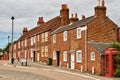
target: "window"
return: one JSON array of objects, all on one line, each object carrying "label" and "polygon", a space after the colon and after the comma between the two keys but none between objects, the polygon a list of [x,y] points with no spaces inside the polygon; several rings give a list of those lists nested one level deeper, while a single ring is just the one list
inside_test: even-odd
[{"label": "window", "polygon": [[27,46],[27,39],[25,39],[25,46]]},{"label": "window", "polygon": [[64,51],[63,54],[63,61],[67,61],[67,51]]},{"label": "window", "polygon": [[56,43],[56,34],[54,34],[53,37],[53,43]]},{"label": "window", "polygon": [[34,36],[33,39],[33,43],[37,42],[36,41],[36,36]]},{"label": "window", "polygon": [[76,53],[76,62],[82,62],[82,51],[80,50],[79,49]]},{"label": "window", "polygon": [[48,46],[45,46],[45,57],[48,57]]},{"label": "window", "polygon": [[48,32],[45,32],[45,41],[48,41]]},{"label": "window", "polygon": [[53,51],[53,60],[56,60],[56,51]]},{"label": "window", "polygon": [[16,44],[14,44],[14,51],[16,48]]},{"label": "window", "polygon": [[39,33],[37,36],[37,40],[39,43]]},{"label": "window", "polygon": [[44,47],[45,46],[41,47],[41,57],[45,57]]},{"label": "window", "polygon": [[45,38],[44,33],[41,34],[41,40],[42,38],[41,42],[44,42],[44,36]]},{"label": "window", "polygon": [[18,43],[18,48],[20,48],[20,40]]},{"label": "window", "polygon": [[77,39],[81,38],[81,28],[77,28]]},{"label": "window", "polygon": [[90,54],[91,56],[91,60],[95,60],[95,52],[91,52]]},{"label": "window", "polygon": [[67,41],[67,31],[64,31],[63,33],[63,37],[64,41]]},{"label": "window", "polygon": [[33,57],[33,49],[31,49],[31,57]]},{"label": "window", "polygon": [[31,37],[31,45],[33,45],[33,37]]}]

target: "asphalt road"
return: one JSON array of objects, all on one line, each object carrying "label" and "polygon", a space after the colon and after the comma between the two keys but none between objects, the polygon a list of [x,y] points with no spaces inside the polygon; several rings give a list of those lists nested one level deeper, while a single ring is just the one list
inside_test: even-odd
[{"label": "asphalt road", "polygon": [[58,67],[54,67],[45,65],[37,64],[39,63],[34,63],[32,62],[28,63],[28,66],[21,66],[20,63],[17,62],[13,65],[11,65],[9,61],[0,61],[0,80],[120,80],[119,78],[109,78],[101,76],[89,75],[91,74],[85,73],[80,73],[78,70],[78,72],[59,68]]}]

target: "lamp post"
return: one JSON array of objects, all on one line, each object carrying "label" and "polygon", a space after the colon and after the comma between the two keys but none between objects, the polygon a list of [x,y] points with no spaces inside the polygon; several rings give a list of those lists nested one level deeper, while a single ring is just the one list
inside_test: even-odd
[{"label": "lamp post", "polygon": [[13,57],[13,39],[14,27],[14,18],[15,20],[14,16],[11,17],[12,23],[12,32],[11,45],[11,50],[12,54],[11,57]]},{"label": "lamp post", "polygon": [[10,36],[8,36],[8,46],[9,44],[9,40]]}]

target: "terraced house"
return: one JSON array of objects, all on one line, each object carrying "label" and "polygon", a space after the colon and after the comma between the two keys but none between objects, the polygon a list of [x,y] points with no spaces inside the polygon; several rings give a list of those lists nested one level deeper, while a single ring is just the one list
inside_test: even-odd
[{"label": "terraced house", "polygon": [[26,58],[29,60],[34,61],[47,62],[48,58],[52,58],[52,65],[54,66],[58,66],[67,68],[80,70],[82,72],[87,71],[94,74],[104,75],[105,74],[104,69],[105,68],[104,61],[104,51],[108,48],[111,43],[115,41],[119,41],[118,36],[119,34],[117,25],[106,16],[106,12],[107,8],[106,8],[104,0],[100,1],[102,2],[98,1],[98,5],[94,7],[94,13],[93,15],[89,17],[84,17],[86,16],[82,15],[82,18],[79,20],[77,16],[77,13],[71,15],[71,18],[69,18],[69,9],[67,5],[68,4],[62,4],[60,12],[60,15],[46,22],[43,21],[43,17],[40,17],[38,20],[37,25],[35,28],[28,31],[26,27],[23,30],[23,34],[18,40],[15,44],[16,44],[17,48],[16,47],[17,52],[14,54],[16,54],[16,58],[21,58],[19,59]]}]

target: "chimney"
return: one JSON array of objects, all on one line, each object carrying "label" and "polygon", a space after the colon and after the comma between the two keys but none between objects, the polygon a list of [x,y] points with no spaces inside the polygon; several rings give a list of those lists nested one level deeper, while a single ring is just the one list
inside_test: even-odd
[{"label": "chimney", "polygon": [[79,20],[77,16],[77,13],[73,14],[71,14],[70,23],[74,22]]},{"label": "chimney", "polygon": [[26,34],[24,33],[28,32],[27,27],[24,27],[23,30],[23,34]]},{"label": "chimney", "polygon": [[37,25],[39,25],[43,23],[44,23],[43,18],[44,17],[39,17],[38,20]]},{"label": "chimney", "polygon": [[61,24],[62,26],[66,25],[70,23],[69,16],[69,10],[67,4],[62,4],[60,12],[61,20]]},{"label": "chimney", "polygon": [[85,16],[83,14],[82,16],[82,20],[85,20]]},{"label": "chimney", "polygon": [[95,16],[99,17],[103,17],[101,16],[106,17],[106,9],[104,0],[102,0],[101,6],[100,4],[100,0],[98,0],[98,5],[94,8],[95,10]]}]

